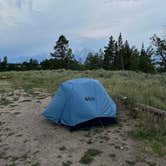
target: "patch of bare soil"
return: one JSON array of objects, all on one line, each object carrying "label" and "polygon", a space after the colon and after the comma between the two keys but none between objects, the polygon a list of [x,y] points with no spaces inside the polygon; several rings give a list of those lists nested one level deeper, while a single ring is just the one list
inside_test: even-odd
[{"label": "patch of bare soil", "polygon": [[68,165],[79,166],[83,165],[80,160],[88,149],[93,149],[100,150],[100,154],[95,156],[89,165],[96,166],[166,166],[166,156],[160,158],[154,155],[147,154],[141,150],[143,145],[143,143],[139,141],[133,140],[128,136],[128,131],[132,130],[137,125],[136,121],[130,118],[125,111],[119,111],[119,124],[110,126],[105,128],[101,127],[91,128],[87,130],[82,130],[71,132],[66,128],[52,123],[42,117],[41,114],[51,99],[47,94],[38,93],[31,95],[24,93],[26,92],[15,91],[14,93],[6,94],[6,98],[13,102],[8,104],[10,105],[0,107],[0,166],[70,166]]}]

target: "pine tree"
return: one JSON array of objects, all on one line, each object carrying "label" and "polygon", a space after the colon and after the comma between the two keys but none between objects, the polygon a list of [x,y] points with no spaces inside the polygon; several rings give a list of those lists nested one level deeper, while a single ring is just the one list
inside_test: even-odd
[{"label": "pine tree", "polygon": [[88,53],[85,63],[86,69],[91,69],[89,70],[96,69],[101,69],[103,66],[103,54],[102,50],[99,50],[99,52],[94,54],[90,52],[91,53]]},{"label": "pine tree", "polygon": [[58,64],[60,68],[66,68],[66,69],[70,68],[70,62],[73,61],[74,55],[73,57],[72,50],[73,49],[69,48],[69,42],[66,38],[65,36],[61,35],[56,43],[56,45],[54,47],[54,51],[55,52],[51,53],[51,56],[55,58],[59,64]]},{"label": "pine tree", "polygon": [[137,48],[136,49],[134,45],[131,49],[131,61],[130,70],[137,71],[139,70],[139,54],[140,54]]},{"label": "pine tree", "polygon": [[104,53],[102,49],[99,49],[98,53],[96,53],[96,55],[98,60],[98,64],[99,68],[98,66],[99,69],[103,68],[104,57]]},{"label": "pine tree", "polygon": [[113,69],[115,70],[119,70],[120,66],[119,68],[119,63],[120,61],[118,55],[118,44],[116,40],[115,45],[115,53],[113,65]]},{"label": "pine tree", "polygon": [[140,54],[139,64],[139,68],[140,70],[145,72],[146,68],[146,53],[144,48],[144,44],[142,44],[142,46]]},{"label": "pine tree", "polygon": [[131,62],[132,60],[131,55],[131,51],[128,41],[126,40],[124,44],[123,52],[124,66],[125,71],[126,70],[130,70],[131,68]]},{"label": "pine tree", "polygon": [[3,71],[7,70],[8,66],[8,59],[6,55],[1,62],[0,65],[1,70]]},{"label": "pine tree", "polygon": [[155,51],[156,57],[158,58],[156,58],[159,65],[160,65],[159,70],[159,71],[166,72],[166,34],[165,37],[161,38],[156,35],[154,35],[151,39],[152,43],[156,50]]},{"label": "pine tree", "polygon": [[3,60],[3,63],[5,67],[6,67],[8,63],[8,59],[6,55]]},{"label": "pine tree", "polygon": [[99,49],[98,55],[98,59],[99,63],[98,61],[99,67],[100,69],[103,68],[104,57],[104,53],[102,49]]},{"label": "pine tree", "polygon": [[112,69],[114,64],[115,58],[115,39],[114,41],[113,36],[111,36],[109,40],[108,46],[106,47],[105,48],[104,53],[104,57],[103,68],[107,70]]},{"label": "pine tree", "polygon": [[117,61],[118,65],[117,63],[118,69],[120,69],[124,70],[125,68],[124,69],[124,64],[123,49],[123,42],[122,35],[121,32],[118,38],[117,45],[117,56],[116,54],[117,58]]},{"label": "pine tree", "polygon": [[65,36],[61,35],[56,43],[56,45],[54,47],[54,53],[51,53],[51,56],[57,59],[65,59],[66,55],[68,51],[68,46],[69,42],[66,38]]},{"label": "pine tree", "polygon": [[85,61],[85,63],[86,69],[90,69],[90,70],[95,68],[94,65],[95,65],[93,59],[93,53],[91,52],[89,52]]},{"label": "pine tree", "polygon": [[29,70],[33,70],[38,68],[39,64],[37,60],[31,58],[29,61],[29,62],[28,66]]},{"label": "pine tree", "polygon": [[151,48],[149,48],[146,50],[145,51],[144,44],[142,44],[142,46],[139,59],[139,69],[144,72],[146,73],[153,72],[154,72],[154,66],[153,66],[151,58],[152,54],[150,50],[149,49]]},{"label": "pine tree", "polygon": [[1,57],[0,60],[0,71],[2,71],[2,66]]}]

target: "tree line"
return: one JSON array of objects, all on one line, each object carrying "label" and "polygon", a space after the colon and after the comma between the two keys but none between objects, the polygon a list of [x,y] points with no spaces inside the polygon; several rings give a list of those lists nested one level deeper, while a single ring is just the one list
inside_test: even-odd
[{"label": "tree line", "polygon": [[110,36],[108,44],[103,50],[101,49],[97,52],[89,52],[85,61],[83,64],[77,61],[73,53],[71,48],[69,46],[69,40],[63,35],[60,36],[56,42],[52,53],[50,53],[51,57],[50,59],[46,59],[39,63],[36,59],[30,59],[29,62],[25,62],[17,64],[12,63],[8,63],[6,55],[2,60],[0,58],[0,71],[20,70],[24,70],[59,69],[84,70],[94,70],[98,69],[113,70],[126,70],[141,71],[147,73],[153,73],[157,71],[164,72],[166,71],[166,37],[161,38],[156,35],[154,35],[151,39],[152,46],[147,47],[146,49],[143,43],[140,51],[134,46],[130,46],[128,40],[124,41],[121,32],[117,40],[112,36]]}]

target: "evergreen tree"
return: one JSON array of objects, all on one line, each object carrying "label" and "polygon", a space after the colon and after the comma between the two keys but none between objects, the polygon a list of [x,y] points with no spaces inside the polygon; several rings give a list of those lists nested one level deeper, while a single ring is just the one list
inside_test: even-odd
[{"label": "evergreen tree", "polygon": [[156,56],[157,56],[156,60],[160,66],[159,69],[161,71],[166,72],[166,36],[162,38],[161,38],[156,35],[154,35],[151,39],[152,42],[156,50],[155,51]]},{"label": "evergreen tree", "polygon": [[139,68],[140,70],[145,72],[146,70],[146,53],[144,48],[144,44],[142,44],[142,46],[140,54],[139,64]]},{"label": "evergreen tree", "polygon": [[3,60],[4,65],[7,66],[8,62],[8,59],[6,55]]},{"label": "evergreen tree", "polygon": [[40,69],[40,66],[38,61],[34,59],[31,58],[29,61],[30,62],[23,62],[21,65],[21,69],[24,70],[35,70]]},{"label": "evergreen tree", "polygon": [[131,53],[130,62],[131,62],[130,66],[130,70],[137,71],[139,70],[139,54],[140,54],[138,50],[138,49],[133,46],[131,49]]},{"label": "evergreen tree", "polygon": [[94,57],[92,52],[89,52],[85,61],[85,63],[86,69],[90,69],[91,70],[96,68],[96,64],[94,62]]},{"label": "evergreen tree", "polygon": [[38,61],[34,59],[31,58],[29,61],[29,62],[28,66],[29,70],[33,70],[38,69],[39,65]]},{"label": "evergreen tree", "polygon": [[103,68],[107,70],[112,69],[114,68],[115,54],[115,39],[114,41],[113,37],[112,35],[109,39],[109,42],[107,47],[105,47],[104,53],[104,57]]},{"label": "evergreen tree", "polygon": [[102,49],[99,49],[99,52],[97,53],[98,59],[98,64],[100,69],[103,68],[104,58],[104,53]]},{"label": "evergreen tree", "polygon": [[86,70],[87,69],[91,70],[94,69],[101,69],[103,65],[103,53],[100,49],[99,53],[96,53],[94,54],[90,52],[91,53],[88,53],[85,63]]},{"label": "evergreen tree", "polygon": [[152,54],[150,50],[150,49],[149,47],[146,51],[144,48],[144,44],[142,44],[141,53],[140,52],[139,63],[139,69],[144,72],[146,73],[153,72],[154,72],[154,66],[153,66],[151,58]]},{"label": "evergreen tree", "polygon": [[117,65],[118,69],[120,69],[124,70],[125,68],[124,69],[124,64],[123,49],[123,43],[122,34],[120,33],[118,38],[117,45],[117,56],[116,54],[117,58]]},{"label": "evergreen tree", "polygon": [[124,63],[124,69],[127,70],[131,70],[131,63],[132,59],[131,55],[131,51],[128,41],[126,40],[124,44],[123,53],[123,57],[124,61],[123,59]]},{"label": "evergreen tree", "polygon": [[116,40],[115,45],[115,55],[113,65],[113,69],[115,70],[119,70],[119,60],[120,62],[118,55],[118,44]]},{"label": "evergreen tree", "polygon": [[0,70],[2,71],[6,71],[8,67],[8,59],[6,55],[0,63]]},{"label": "evergreen tree", "polygon": [[102,69],[103,67],[104,57],[104,53],[102,49],[98,49],[100,50],[95,54],[97,61],[98,69]]},{"label": "evergreen tree", "polygon": [[65,68],[68,69],[70,68],[70,63],[71,65],[74,60],[74,56],[72,52],[72,50],[73,49],[69,48],[66,54],[66,56],[64,60],[65,64],[64,62],[65,66]]},{"label": "evergreen tree", "polygon": [[2,71],[2,66],[1,57],[0,60],[0,71]]},{"label": "evergreen tree", "polygon": [[56,59],[58,63],[57,65],[59,65],[59,68],[64,68],[68,69],[70,66],[70,62],[73,61],[73,57],[74,57],[72,53],[72,49],[70,48],[69,47],[69,42],[66,38],[65,36],[61,35],[56,43],[56,45],[54,47],[54,52],[50,55]]}]

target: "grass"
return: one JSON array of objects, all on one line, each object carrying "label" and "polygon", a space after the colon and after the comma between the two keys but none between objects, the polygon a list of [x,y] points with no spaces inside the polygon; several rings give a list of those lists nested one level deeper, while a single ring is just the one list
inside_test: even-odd
[{"label": "grass", "polygon": [[141,119],[139,122],[139,126],[136,130],[132,131],[129,132],[129,136],[135,139],[142,140],[144,140],[145,144],[144,150],[157,154],[158,156],[162,156],[166,155],[166,130],[165,119],[160,119],[159,121],[155,121],[153,115],[151,115],[147,113],[148,114],[142,114],[140,118]]},{"label": "grass", "polygon": [[6,99],[1,99],[0,101],[0,105],[3,106],[7,106],[12,104],[13,102]]},{"label": "grass", "polygon": [[42,165],[38,162],[35,163],[30,165],[33,166],[38,166]]},{"label": "grass", "polygon": [[[0,78],[4,78],[9,84],[1,86],[0,91],[9,91],[22,88],[23,89],[30,93],[32,93],[37,90],[41,91],[48,92],[52,95],[56,91],[58,87],[63,81],[74,78],[85,77],[97,79],[101,81],[108,92],[116,100],[120,95],[127,96],[130,102],[138,102],[156,107],[161,109],[166,110],[166,100],[165,96],[166,92],[166,73],[153,75],[151,74],[139,73],[131,71],[106,71],[102,70],[92,71],[87,71],[53,70],[48,70],[44,71],[42,70],[40,71],[31,71],[17,72],[13,71],[9,72],[0,72]],[[1,80],[0,83],[1,85]]]},{"label": "grass", "polygon": [[94,159],[95,156],[96,158],[96,156],[101,154],[102,152],[102,151],[95,149],[88,149],[81,158],[80,160],[80,164],[81,163],[86,165],[91,164]]},{"label": "grass", "polygon": [[152,162],[147,162],[148,166],[156,166],[156,163]]},{"label": "grass", "polygon": [[134,161],[126,160],[127,165],[132,166],[134,166],[136,163]]},{"label": "grass", "polygon": [[63,166],[68,166],[72,165],[72,162],[70,161],[65,161],[67,162],[63,162],[62,165]]},{"label": "grass", "polygon": [[7,166],[16,166],[16,164],[14,163],[10,163],[10,164],[5,165]]},{"label": "grass", "polygon": [[6,157],[6,153],[4,152],[0,152],[0,159],[4,159]]}]

